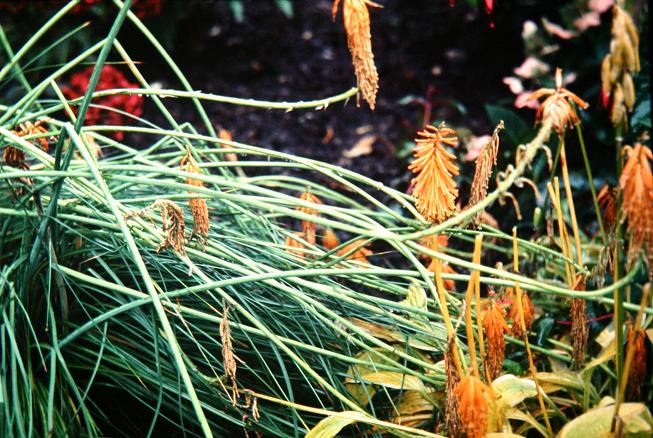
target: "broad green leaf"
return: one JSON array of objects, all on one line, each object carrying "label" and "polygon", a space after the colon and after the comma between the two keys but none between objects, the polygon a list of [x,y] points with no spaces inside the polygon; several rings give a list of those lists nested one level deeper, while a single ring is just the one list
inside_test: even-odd
[{"label": "broad green leaf", "polygon": [[492,384],[494,390],[502,401],[513,407],[520,403],[525,399],[538,396],[535,384],[532,379],[524,378],[519,378],[510,374],[506,374],[496,379]]},{"label": "broad green leaf", "polygon": [[[558,438],[612,437],[612,432],[611,432],[615,406],[613,405],[593,409],[576,418],[563,427],[558,434]],[[642,403],[625,403],[620,406],[619,413],[623,426],[623,436],[627,438],[641,438],[653,436],[653,418],[647,407]]]},{"label": "broad green leaf", "polygon": [[500,106],[487,104],[485,107],[488,116],[493,124],[496,125],[502,120],[504,121],[506,129],[505,130],[505,135],[511,143],[515,146],[524,142],[527,141],[532,130],[514,111],[504,108]]},{"label": "broad green leaf", "polygon": [[426,311],[428,299],[426,293],[422,287],[414,280],[409,286],[406,298],[399,303],[407,305]]}]

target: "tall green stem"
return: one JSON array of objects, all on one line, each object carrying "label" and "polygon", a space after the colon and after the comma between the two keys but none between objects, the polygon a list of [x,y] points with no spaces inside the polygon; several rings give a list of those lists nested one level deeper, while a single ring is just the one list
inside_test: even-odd
[{"label": "tall green stem", "polygon": [[599,227],[604,245],[607,245],[608,240],[606,232],[604,227],[603,220],[597,197],[596,190],[586,149],[583,135],[581,125],[577,123],[576,130],[583,157],[586,172],[590,189],[592,195],[592,199]]}]

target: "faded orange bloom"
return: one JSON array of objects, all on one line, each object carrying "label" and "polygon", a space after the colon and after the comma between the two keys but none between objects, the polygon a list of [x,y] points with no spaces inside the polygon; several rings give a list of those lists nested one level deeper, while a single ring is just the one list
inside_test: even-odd
[{"label": "faded orange bloom", "polygon": [[[443,277],[443,281],[445,289],[450,291],[455,290],[456,286],[454,279],[444,279]],[[448,263],[445,264],[441,264],[442,272],[448,274],[458,274]],[[435,263],[438,263],[437,259],[433,258],[427,269],[430,272],[435,273]]]},{"label": "faded orange bloom", "polygon": [[641,393],[641,389],[644,383],[647,372],[647,363],[646,336],[643,330],[629,327],[627,334],[627,342],[628,350],[632,349],[634,350],[627,387],[627,399],[634,401],[639,400]]},{"label": "faded orange bloom", "polygon": [[322,244],[327,250],[331,250],[337,247],[340,243],[337,237],[337,236],[333,230],[329,228],[327,228],[322,238]]},{"label": "faded orange bloom", "polygon": [[[50,120],[40,120],[34,123],[30,122],[29,121],[18,125],[16,129],[11,131],[14,135],[21,137],[33,135],[47,134],[49,131],[42,125]],[[25,153],[21,150],[13,146],[6,146],[3,151],[3,161],[8,165],[12,167],[22,168],[26,167],[25,162]],[[45,136],[35,139],[35,140],[44,152],[48,152],[48,140]]]},{"label": "faded orange bloom", "polygon": [[620,181],[620,185],[623,195],[623,201],[622,206],[625,217],[628,221],[628,231],[630,235],[632,252],[636,254],[646,244],[649,256],[653,255],[653,175],[649,161],[653,159],[653,154],[650,149],[637,142],[634,147],[625,146],[624,151],[628,154],[628,159],[623,169]]},{"label": "faded orange bloom", "polygon": [[[378,89],[378,75],[376,67],[374,63],[374,56],[372,50],[370,26],[370,20],[368,6],[375,7],[382,7],[382,6],[369,0],[343,0],[343,21],[347,36],[348,47],[351,54],[357,80],[359,91],[367,102],[372,110],[375,108],[376,96]],[[332,9],[332,16],[335,21],[340,0],[335,0]]]},{"label": "faded orange bloom", "polygon": [[504,334],[510,331],[504,317],[504,311],[495,301],[491,301],[488,307],[484,310],[482,319],[487,338],[488,347],[486,361],[487,370],[490,380],[494,380],[501,372],[505,355],[505,347]]},{"label": "faded orange bloom", "polygon": [[[519,313],[519,309],[516,297],[513,295],[508,315],[508,319],[512,321],[511,332],[512,336],[519,339],[525,334],[522,329]],[[534,306],[530,298],[526,292],[522,292],[521,301],[525,327],[527,332],[530,328],[534,318]]]},{"label": "faded orange bloom", "polygon": [[[218,133],[218,138],[224,140],[229,141],[233,141],[232,133],[228,130],[224,129],[220,129]],[[238,161],[238,156],[234,153],[227,153],[223,156],[227,161],[234,162]],[[231,146],[224,144],[220,143],[221,148],[230,148]]]},{"label": "faded orange bloom", "polygon": [[455,390],[460,381],[460,376],[457,368],[455,364],[454,350],[456,347],[454,341],[455,338],[452,336],[447,343],[447,348],[444,357],[446,378],[445,385],[446,396],[445,419],[448,428],[449,436],[456,437],[460,436],[462,432],[462,426],[459,414],[459,401],[456,395]]},{"label": "faded orange bloom", "polygon": [[339,256],[343,256],[348,253],[354,250],[354,252],[347,256],[347,260],[353,260],[369,264],[367,257],[373,254],[371,250],[366,247],[370,244],[365,246],[361,246],[361,239],[359,239],[347,245],[342,249],[338,253]]},{"label": "faded orange bloom", "polygon": [[[316,225],[314,222],[307,220],[302,220],[302,225],[304,233],[304,237],[306,241],[312,245],[315,245],[316,241]],[[322,201],[308,190],[300,195],[300,199],[307,202],[314,204],[322,204]],[[301,206],[297,207],[297,211],[310,215],[315,216],[319,216],[319,212],[313,208],[309,207]]]},{"label": "faded orange bloom", "polygon": [[[189,207],[194,220],[193,227],[193,235],[197,236],[201,239],[203,239],[208,235],[209,227],[209,215],[206,200],[202,198],[191,198],[189,201]],[[189,173],[202,174],[201,170],[197,162],[192,156],[189,149],[186,154],[182,159],[180,163],[181,170]],[[204,187],[203,181],[188,177],[186,180],[188,184],[197,187]],[[195,192],[189,190],[189,193],[194,194]]]},{"label": "faded orange bloom", "polygon": [[488,387],[478,378],[470,374],[462,378],[454,391],[458,399],[459,407],[459,415],[463,429],[466,433],[468,438],[481,438],[486,436],[488,427],[488,421],[489,405],[487,400],[489,391]]},{"label": "faded orange bloom", "polygon": [[418,132],[420,138],[416,139],[416,145],[414,152],[415,159],[407,169],[418,175],[412,180],[413,190],[413,195],[416,199],[416,206],[418,210],[428,221],[439,223],[447,219],[456,209],[455,202],[458,192],[453,176],[458,175],[459,170],[455,163],[455,156],[447,151],[444,145],[455,146],[459,143],[455,133],[443,123],[438,128],[428,125],[425,130]]},{"label": "faded orange bloom", "polygon": [[603,219],[606,231],[609,232],[616,222],[617,214],[617,200],[616,189],[612,188],[607,184],[605,184],[598,193],[597,198],[599,205],[603,210]]},{"label": "faded orange bloom", "polygon": [[285,240],[286,251],[288,251],[288,253],[296,255],[300,257],[304,257],[304,251],[305,245],[297,239],[303,237],[303,233],[296,232],[291,235],[287,236]]},{"label": "faded orange bloom", "polygon": [[541,121],[545,119],[551,119],[553,123],[553,127],[558,133],[562,135],[567,127],[572,127],[580,122],[579,118],[572,107],[570,102],[573,102],[582,109],[587,109],[589,104],[573,93],[562,87],[562,70],[557,67],[555,75],[555,89],[541,88],[531,94],[527,100],[537,100],[548,95],[537,111],[536,116],[536,121]]}]

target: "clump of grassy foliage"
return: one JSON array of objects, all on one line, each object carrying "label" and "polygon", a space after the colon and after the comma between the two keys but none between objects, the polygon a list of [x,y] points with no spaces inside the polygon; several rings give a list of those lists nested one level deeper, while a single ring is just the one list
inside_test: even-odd
[{"label": "clump of grassy foliage", "polygon": [[[22,98],[0,106],[0,141],[25,153],[25,167],[0,166],[0,434],[4,436],[153,434],[166,424],[190,435],[218,436],[242,429],[265,436],[331,436],[343,430],[373,435],[432,436],[445,432],[446,391],[445,352],[454,348],[464,373],[485,363],[482,335],[474,342],[481,310],[478,287],[528,292],[537,307],[567,312],[568,298],[582,299],[606,311],[618,304],[618,311],[647,322],[653,312],[647,297],[645,268],[641,258],[617,278],[599,286],[597,243],[587,236],[578,237],[585,263],[543,239],[534,242],[486,225],[472,227],[479,212],[506,195],[552,138],[553,123],[546,119],[497,187],[472,206],[433,226],[417,212],[410,196],[337,166],[219,138],[202,107],[209,101],[283,110],[317,110],[350,99],[358,90],[311,102],[281,103],[244,100],[196,92],[158,42],[125,3],[117,2],[117,16],[108,35],[33,84],[23,67],[45,44],[44,37],[77,2],[65,6],[15,53],[2,37],[6,57],[0,73],[1,87],[22,87]],[[607,342],[604,349],[572,366],[571,341],[539,331],[529,338],[505,336],[514,368],[488,385],[494,398],[488,409],[490,430],[549,435],[558,429],[571,436],[588,423],[609,431],[615,422],[626,434],[651,431],[652,418],[643,403],[622,403],[629,361],[623,345]],[[134,116],[127,126],[86,125],[82,122],[94,96],[140,94],[151,100],[168,124],[162,127]],[[126,20],[138,28],[179,79],[182,90],[162,90],[151,87],[116,36]],[[196,197],[205,200],[211,224],[202,241],[192,240],[187,225],[184,246],[161,248],[171,223],[152,205],[174,205],[182,212],[185,225],[194,223],[187,201]],[[137,89],[92,91],[107,60],[124,62],[141,86]],[[334,229],[343,243],[331,250],[303,239],[301,255],[285,244],[303,220],[316,224],[318,235]],[[66,101],[59,85],[67,73],[90,59],[96,63],[86,96]],[[206,126],[177,122],[167,108],[167,97],[191,100]],[[354,241],[375,249],[369,264],[350,259],[342,249]],[[562,210],[559,185],[550,185],[560,221],[551,238],[559,238],[571,213]],[[19,137],[13,129],[21,123],[43,120],[48,131]],[[420,259],[424,255],[449,264],[455,270],[433,276]],[[113,405],[129,399],[139,407],[117,422]],[[590,277],[588,290],[576,290],[567,278],[570,272]],[[481,241],[505,266],[492,267],[481,259]],[[424,237],[449,235],[448,247],[425,247]],[[201,173],[190,173],[179,166],[189,152],[198,164]],[[53,137],[51,154],[39,148],[37,139]],[[323,201],[320,205],[300,199],[307,190]],[[124,131],[126,141],[117,141],[111,134]],[[226,154],[239,154],[240,161],[224,160]],[[453,280],[459,285],[445,288],[443,280]],[[106,154],[97,157],[96,145]]]}]

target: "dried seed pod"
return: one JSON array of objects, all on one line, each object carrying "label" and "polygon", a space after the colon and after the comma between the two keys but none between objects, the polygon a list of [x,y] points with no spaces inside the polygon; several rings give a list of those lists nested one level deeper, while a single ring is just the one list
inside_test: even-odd
[{"label": "dried seed pod", "polygon": [[455,202],[458,192],[453,176],[458,174],[459,170],[455,163],[456,157],[445,149],[444,145],[457,146],[458,142],[455,132],[443,123],[437,128],[429,125],[422,131],[418,132],[419,138],[415,140],[416,144],[414,151],[415,161],[407,168],[418,175],[412,180],[413,187],[413,195],[416,199],[416,206],[419,212],[429,221],[439,223],[447,219],[456,209]]},{"label": "dried seed pod", "polygon": [[185,232],[185,222],[181,208],[175,203],[169,200],[158,200],[141,210],[134,211],[124,216],[126,220],[135,217],[139,217],[144,216],[149,210],[157,209],[160,211],[162,220],[162,229],[165,234],[164,240],[157,246],[157,253],[164,249],[171,247],[182,255],[186,255],[184,234]]},{"label": "dried seed pod", "polygon": [[622,82],[624,101],[626,108],[630,111],[632,111],[635,101],[635,92],[634,85],[632,77],[629,73],[624,73]]},{"label": "dried seed pod", "polygon": [[611,73],[611,58],[609,53],[604,58],[601,65],[601,79],[602,89],[605,94],[609,95],[611,91],[611,85],[612,81],[610,71]]},{"label": "dried seed pod", "polygon": [[646,336],[643,330],[629,326],[627,334],[627,355],[632,347],[633,355],[627,387],[627,399],[634,401],[639,400],[641,393],[641,389],[644,384],[647,371],[647,363]]},{"label": "dried seed pod", "polygon": [[610,119],[613,124],[619,124],[625,117],[626,113],[626,109],[624,105],[624,97],[623,90],[620,84],[618,84],[614,87],[613,96],[613,100],[612,107],[610,115]]},{"label": "dried seed pod", "polygon": [[446,375],[445,388],[446,398],[445,419],[450,437],[458,437],[462,435],[462,425],[459,413],[459,401],[455,391],[460,381],[460,375],[457,367],[455,363],[454,351],[455,347],[455,338],[451,337],[447,343],[447,348],[444,356],[445,370]]},{"label": "dried seed pod", "polygon": [[599,205],[603,210],[603,219],[606,231],[610,232],[616,222],[617,213],[616,208],[617,202],[616,189],[612,188],[607,184],[602,187],[597,196],[597,198]]},{"label": "dried seed pod", "polygon": [[223,367],[224,367],[225,374],[230,380],[232,388],[232,404],[236,405],[238,396],[237,381],[236,377],[237,367],[236,357],[233,351],[232,339],[230,331],[229,319],[229,306],[226,306],[219,327],[222,346]]},{"label": "dried seed pod", "polygon": [[[378,89],[378,75],[376,67],[374,63],[374,56],[372,50],[370,26],[370,20],[368,6],[381,7],[380,5],[369,0],[343,0],[343,21],[347,36],[348,47],[351,54],[357,80],[359,91],[367,102],[372,110],[375,108],[376,96]],[[335,0],[332,9],[332,13],[334,20],[337,13],[339,0]]]},{"label": "dried seed pod", "polygon": [[[572,354],[573,362],[575,367],[580,367],[583,362],[586,349],[589,332],[586,311],[586,300],[579,298],[574,298],[571,300],[570,313],[570,317],[572,325],[571,329],[572,345],[573,349]],[[585,278],[582,274],[578,274],[576,278],[573,290],[578,291],[585,291]]]},{"label": "dried seed pod", "polygon": [[489,405],[488,401],[489,389],[480,379],[472,375],[463,376],[455,390],[459,405],[459,416],[464,430],[468,438],[481,438],[486,436],[488,429],[488,423]]},{"label": "dried seed pod", "polygon": [[[488,185],[492,170],[496,164],[499,145],[499,132],[504,129],[504,123],[501,121],[496,127],[490,140],[482,149],[476,160],[475,172],[471,188],[471,196],[469,201],[468,208],[473,206],[482,201],[487,195]],[[477,221],[480,214],[476,214]]]}]

